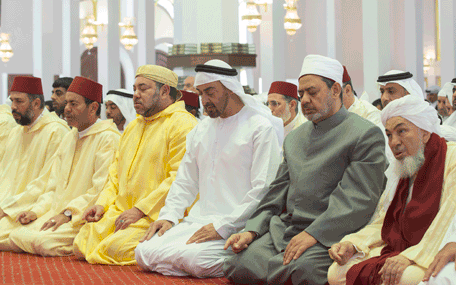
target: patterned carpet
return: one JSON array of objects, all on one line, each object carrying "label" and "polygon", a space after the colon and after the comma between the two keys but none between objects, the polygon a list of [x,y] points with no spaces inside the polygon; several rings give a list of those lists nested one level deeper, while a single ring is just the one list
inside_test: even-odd
[{"label": "patterned carpet", "polygon": [[210,278],[204,279],[181,277],[169,277],[154,273],[144,272],[137,266],[119,266],[91,265],[84,261],[80,261],[73,256],[69,257],[42,257],[29,254],[23,254],[4,252],[0,252],[0,256],[1,284],[47,284],[45,285],[55,284],[156,284],[230,284],[228,280],[224,278]]}]

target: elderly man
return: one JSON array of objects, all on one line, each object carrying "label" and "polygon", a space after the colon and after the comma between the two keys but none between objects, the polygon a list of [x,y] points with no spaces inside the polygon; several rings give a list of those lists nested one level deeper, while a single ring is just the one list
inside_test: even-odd
[{"label": "elderly man", "polygon": [[361,228],[368,222],[382,191],[385,180],[383,174],[386,165],[384,137],[381,130],[369,121],[347,111],[342,105],[342,83],[343,67],[337,60],[317,55],[308,55],[304,60],[299,80],[299,91],[303,113],[310,122],[305,123],[286,137],[284,143],[284,159],[266,195],[247,223],[244,232],[232,235],[225,244],[226,249],[230,246],[237,255],[226,260],[224,270],[226,277],[236,283],[255,283],[284,284],[290,281],[294,284],[324,284],[327,280],[327,271],[332,262],[327,252],[328,248],[344,236]]},{"label": "elderly man", "polygon": [[[44,99],[41,82],[41,78],[22,76],[16,76],[11,87],[10,97],[12,101],[12,113],[15,120],[19,125],[12,129],[7,140],[0,163],[0,219],[9,219],[14,222],[7,212],[1,210],[6,206],[5,202],[8,197],[12,197],[25,191],[26,187],[30,182],[43,174],[44,167],[58,149],[63,137],[70,130],[66,122],[58,118],[54,113],[50,113],[44,106]],[[6,240],[0,236],[0,251]]]},{"label": "elderly man", "polygon": [[118,130],[122,133],[130,122],[136,119],[136,113],[133,104],[133,93],[132,93],[125,89],[109,90],[105,99],[106,115],[107,119],[112,119],[117,126]]},{"label": "elderly man", "polygon": [[134,250],[152,222],[156,221],[160,210],[163,206],[170,187],[175,178],[177,170],[185,152],[186,136],[197,123],[195,118],[185,110],[184,102],[178,102],[181,96],[180,92],[176,89],[178,78],[174,72],[164,67],[153,65],[144,65],[137,68],[134,90],[134,106],[136,111],[140,116],[132,122],[122,135],[116,157],[110,168],[109,179],[94,206],[87,209],[81,217],[88,222],[82,227],[74,242],[74,250],[77,257],[85,259],[90,263],[124,265],[135,264]]},{"label": "elderly man", "polygon": [[[135,249],[137,262],[142,268],[168,275],[207,277],[219,277],[224,275],[222,270],[224,259],[232,254],[223,249],[226,239],[232,234],[241,230],[261,199],[266,193],[266,188],[273,179],[281,160],[280,154],[283,137],[282,121],[272,116],[267,108],[254,100],[251,96],[244,94],[242,86],[236,77],[237,71],[223,61],[213,60],[197,66],[196,85],[208,114],[210,118],[203,121],[187,135],[187,150],[169,194],[156,222],[152,224],[142,243]],[[184,212],[195,200],[198,194],[200,198],[190,211],[188,216],[184,218]],[[158,231],[158,236],[151,237]]]},{"label": "elderly man", "polygon": [[416,94],[411,94],[390,103],[382,112],[382,120],[388,135],[389,145],[397,160],[393,164],[395,177],[391,177],[395,183],[389,185],[395,189],[392,201],[381,206],[381,215],[372,223],[356,233],[344,237],[341,242],[332,246],[329,253],[336,262],[331,267],[328,275],[330,284],[407,284],[418,284],[437,253],[439,245],[448,227],[448,218],[453,217],[456,212],[456,192],[454,188],[456,173],[454,166],[456,159],[456,144],[448,143],[438,135],[440,131],[436,110]]},{"label": "elderly man", "polygon": [[291,83],[280,81],[276,81],[271,84],[268,94],[268,98],[266,103],[269,107],[273,115],[282,119],[284,127],[284,135],[285,137],[293,130],[299,127],[303,123],[307,121],[303,115],[299,112],[299,99],[297,91],[297,86]]},{"label": "elderly man", "polygon": [[199,95],[195,93],[181,90],[182,96],[181,101],[184,101],[186,110],[193,115],[194,115],[197,120],[200,121],[200,110],[199,112],[200,106]]},{"label": "elderly man", "polygon": [[46,170],[44,174],[27,185],[27,190],[4,201],[4,210],[15,222],[3,219],[0,223],[1,235],[9,234],[10,250],[17,251],[22,251],[45,256],[60,256],[73,254],[73,240],[82,225],[81,220],[82,214],[88,206],[91,206],[107,181],[109,166],[113,160],[120,136],[114,123],[110,121],[102,121],[98,119],[97,113],[100,109],[102,101],[102,85],[85,78],[77,76],[67,90],[66,97],[65,117],[68,123],[74,129],[65,135],[56,153],[50,163],[45,166]]},{"label": "elderly man", "polygon": [[450,124],[445,124],[446,122],[451,116],[453,112],[453,108],[452,104],[453,98],[453,85],[451,82],[447,82],[439,92],[437,97],[438,99],[437,110],[443,121],[443,125],[452,125]]},{"label": "elderly man", "polygon": [[69,77],[63,77],[56,80],[55,80],[52,86],[53,87],[51,99],[53,108],[58,116],[61,118],[64,118],[64,111],[66,104],[65,95],[67,91],[73,80],[73,78]]},{"label": "elderly man", "polygon": [[4,105],[0,105],[0,162],[1,160],[2,154],[4,149],[6,145],[7,139],[12,129],[17,126],[17,125],[12,115],[10,105],[6,104],[2,104]]},{"label": "elderly man", "polygon": [[426,98],[429,102],[432,107],[437,108],[438,102],[438,94],[441,90],[439,86],[435,85],[434,85],[432,86],[431,86],[425,90],[426,94]]}]

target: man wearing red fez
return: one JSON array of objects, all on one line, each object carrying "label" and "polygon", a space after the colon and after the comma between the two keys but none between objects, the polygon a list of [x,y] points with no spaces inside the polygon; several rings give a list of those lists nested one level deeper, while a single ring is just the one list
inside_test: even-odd
[{"label": "man wearing red fez", "polygon": [[12,102],[11,109],[14,118],[19,125],[12,129],[0,155],[0,229],[0,250],[10,250],[8,236],[9,236],[8,225],[14,225],[17,213],[9,210],[9,206],[22,204],[16,197],[24,196],[29,184],[39,177],[45,174],[46,167],[57,150],[64,136],[69,130],[66,122],[58,118],[55,113],[50,113],[44,106],[44,98],[40,78],[24,76],[15,76],[10,92],[10,98]]},{"label": "man wearing red fez", "polygon": [[152,222],[156,220],[159,212],[163,205],[186,149],[186,136],[197,123],[195,118],[185,110],[185,102],[179,102],[181,95],[180,91],[176,89],[178,77],[174,72],[164,67],[153,65],[144,65],[137,69],[133,96],[134,108],[139,116],[128,125],[121,137],[118,150],[113,163],[109,169],[109,178],[98,198],[93,200],[95,204],[88,208],[82,216],[82,220],[87,222],[81,229],[74,241],[74,252],[77,257],[86,260],[90,263],[118,265],[128,265],[135,264],[134,250]]},{"label": "man wearing red fez", "polygon": [[181,91],[182,95],[182,99],[185,103],[185,107],[187,111],[194,115],[199,122],[200,118],[200,114],[199,107],[200,109],[199,95],[195,93],[182,90]]},{"label": "man wearing red fez", "polygon": [[299,112],[299,99],[297,91],[297,86],[291,83],[281,81],[277,81],[272,83],[268,93],[268,97],[267,104],[271,110],[273,115],[282,119],[284,126],[284,133],[285,137],[293,130],[300,126],[300,125],[308,120]]},{"label": "man wearing red fez", "polygon": [[15,199],[15,204],[10,203],[8,210],[16,215],[16,224],[9,225],[10,233],[9,238],[10,250],[27,252],[47,256],[61,256],[73,254],[73,241],[82,226],[82,215],[87,207],[91,206],[100,193],[108,178],[110,164],[113,162],[120,136],[117,126],[110,120],[103,121],[98,118],[102,97],[102,86],[94,81],[81,77],[76,77],[69,87],[66,96],[65,116],[69,125],[74,128],[65,135],[52,162],[43,175],[29,185],[24,195],[18,195]]}]

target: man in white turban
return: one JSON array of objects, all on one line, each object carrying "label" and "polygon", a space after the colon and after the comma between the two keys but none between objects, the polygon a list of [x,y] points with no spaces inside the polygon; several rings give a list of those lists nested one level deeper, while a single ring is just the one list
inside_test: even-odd
[{"label": "man in white turban", "polygon": [[[268,186],[272,181],[281,161],[281,150],[284,132],[282,120],[273,116],[266,106],[258,102],[251,96],[245,94],[239,81],[236,77],[237,71],[223,61],[212,60],[196,67],[195,84],[209,118],[200,122],[187,136],[186,152],[182,160],[176,177],[157,220],[151,226],[140,244],[136,247],[135,256],[138,263],[142,268],[167,275],[207,277],[223,277],[222,269],[225,258],[234,254],[223,249],[226,240],[233,234],[244,228],[245,223],[268,190]],[[184,219],[184,212],[195,202],[188,215]],[[199,194],[199,201],[194,202]]]},{"label": "man in white turban", "polygon": [[122,133],[129,123],[135,119],[136,119],[136,112],[134,108],[133,99],[133,93],[125,89],[109,90],[104,100],[106,108],[106,117],[113,120],[120,132]]},{"label": "man in white turban", "polygon": [[342,82],[343,66],[336,60],[318,55],[308,55],[304,60],[299,79],[299,91],[303,114],[309,121],[304,123],[285,138],[284,145],[284,159],[266,195],[247,223],[244,231],[231,236],[225,245],[226,249],[230,248],[236,255],[225,260],[224,273],[234,283],[253,284],[259,283],[278,284],[285,284],[290,281],[294,284],[325,284],[327,280],[327,271],[332,262],[327,251],[331,245],[338,242],[342,237],[359,229],[369,221],[384,186],[384,171],[386,166],[385,149],[385,140],[381,130],[371,122],[347,111],[342,102]]},{"label": "man in white turban", "polygon": [[424,100],[424,96],[423,92],[421,88],[416,81],[412,78],[413,76],[410,72],[406,72],[398,70],[392,70],[387,72],[383,75],[378,77],[377,81],[379,86],[383,108],[385,108],[387,104],[394,100],[402,97],[408,94],[412,94]]},{"label": "man in white turban", "polygon": [[437,108],[438,112],[441,117],[443,121],[443,123],[450,117],[453,112],[452,103],[452,99],[453,91],[452,93],[453,86],[451,82],[447,82],[442,89],[438,92],[438,97],[437,95],[438,101]]},{"label": "man in white turban", "polygon": [[329,251],[331,257],[335,262],[329,269],[328,278],[329,284],[419,284],[432,261],[456,211],[456,192],[453,187],[456,182],[456,143],[448,143],[440,135],[440,128],[435,109],[419,97],[411,94],[390,103],[382,112],[382,120],[388,136],[389,145],[395,156],[394,168],[394,190],[386,193],[391,194],[394,199],[380,202],[381,214],[375,221],[357,232],[344,237],[339,243],[333,245]]}]

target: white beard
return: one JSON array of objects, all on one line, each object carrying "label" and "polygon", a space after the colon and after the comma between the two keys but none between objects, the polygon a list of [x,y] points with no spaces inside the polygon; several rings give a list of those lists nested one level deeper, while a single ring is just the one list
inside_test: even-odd
[{"label": "white beard", "polygon": [[284,112],[278,117],[282,119],[284,123],[291,119],[291,113],[289,109],[289,106],[287,105]]},{"label": "white beard", "polygon": [[420,169],[423,165],[425,161],[424,152],[424,143],[418,152],[415,156],[408,156],[401,160],[397,160],[397,164],[398,168],[396,168],[400,171],[399,176],[402,178],[409,178],[414,176]]}]

